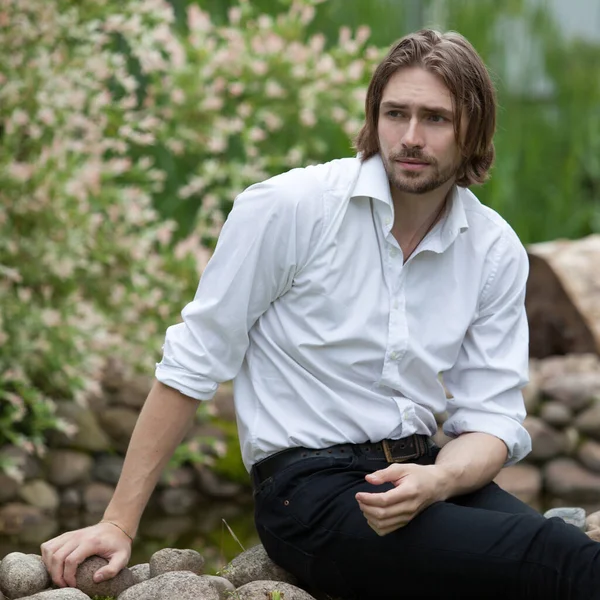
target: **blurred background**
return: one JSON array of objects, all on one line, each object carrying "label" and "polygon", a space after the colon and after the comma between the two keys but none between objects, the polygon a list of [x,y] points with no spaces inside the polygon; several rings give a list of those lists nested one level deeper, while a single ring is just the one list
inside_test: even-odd
[{"label": "blurred background", "polygon": [[[457,30],[469,39],[488,64],[498,91],[497,159],[490,181],[474,192],[509,221],[526,245],[584,238],[600,231],[600,3],[593,0],[298,0],[5,0],[0,8],[0,555],[20,548],[35,552],[40,542],[61,530],[97,520],[115,486],[127,441],[159,356],[165,328],[178,319],[181,308],[190,300],[235,196],[249,184],[291,168],[353,154],[351,141],[362,123],[365,92],[373,69],[395,39],[424,26]],[[224,385],[217,403],[202,407],[194,430],[177,452],[152,502],[134,557],[139,563],[161,546],[186,544],[206,553],[214,570],[241,549],[228,526],[247,544],[255,542],[247,478],[239,460],[229,387]],[[564,404],[566,395],[542,383],[531,394],[532,415],[541,413],[540,398],[563,405],[537,424],[549,446],[532,459],[527,500],[541,507],[575,500],[564,490],[548,495],[551,482],[540,461],[574,456],[588,440],[587,453],[577,459],[595,478],[585,488],[600,487],[600,424],[590,434],[579,411],[597,410],[597,403]],[[564,372],[599,372],[593,338],[585,359],[561,363]],[[540,371],[548,377],[561,371],[554,362]],[[600,393],[600,382],[596,381],[581,397]],[[600,497],[591,493],[582,501],[600,504]],[[567,353],[555,348],[538,356]],[[597,308],[597,288],[588,293]]]}]

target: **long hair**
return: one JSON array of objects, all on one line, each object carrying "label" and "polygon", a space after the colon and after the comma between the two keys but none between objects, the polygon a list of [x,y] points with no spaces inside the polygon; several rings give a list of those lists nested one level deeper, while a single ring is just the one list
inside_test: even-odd
[{"label": "long hair", "polygon": [[[418,66],[438,76],[449,90],[452,98],[454,118],[454,133],[463,158],[456,177],[456,184],[462,187],[483,183],[487,178],[495,156],[493,141],[496,123],[496,96],[493,84],[484,63],[471,44],[461,35],[455,32],[441,33],[428,28],[406,36],[395,43],[385,58],[375,70],[368,89],[365,105],[366,120],[354,143],[363,161],[380,151],[377,131],[380,105],[384,89],[394,73],[400,68]],[[460,135],[463,111],[469,121],[464,141]]]}]

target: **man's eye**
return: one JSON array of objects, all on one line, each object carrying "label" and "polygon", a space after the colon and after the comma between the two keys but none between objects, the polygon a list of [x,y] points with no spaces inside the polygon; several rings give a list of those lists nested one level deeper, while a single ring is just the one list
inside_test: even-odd
[{"label": "man's eye", "polygon": [[443,116],[434,114],[429,116],[429,120],[436,123],[444,122],[446,120]]},{"label": "man's eye", "polygon": [[392,110],[387,113],[391,118],[397,118],[402,116],[402,115],[401,111],[396,110]]}]

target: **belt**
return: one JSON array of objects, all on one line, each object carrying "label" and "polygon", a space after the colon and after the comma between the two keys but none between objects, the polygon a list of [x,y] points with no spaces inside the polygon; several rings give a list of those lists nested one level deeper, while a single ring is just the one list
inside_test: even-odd
[{"label": "belt", "polygon": [[312,449],[301,447],[290,448],[276,453],[254,464],[252,468],[252,477],[255,488],[268,478],[287,467],[302,460],[319,457],[344,458],[355,455],[363,456],[370,460],[397,463],[415,461],[424,456],[428,455],[435,444],[425,435],[415,434],[405,438],[394,440],[385,440],[375,443],[351,444],[342,444],[320,449]]}]

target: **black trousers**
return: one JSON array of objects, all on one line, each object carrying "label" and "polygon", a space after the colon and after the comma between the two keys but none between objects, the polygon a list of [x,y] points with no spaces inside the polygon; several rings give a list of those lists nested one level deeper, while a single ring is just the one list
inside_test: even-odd
[{"label": "black trousers", "polygon": [[[263,482],[255,491],[255,522],[262,543],[273,561],[297,576],[307,589],[320,590],[334,597],[355,600],[463,599],[600,600],[600,545],[574,527],[556,518],[548,519],[492,483],[476,492],[433,504],[404,527],[385,536],[379,536],[370,528],[355,499],[358,491],[379,492],[393,488],[392,484],[373,486],[365,481],[365,474],[389,466],[384,462],[373,462],[359,456],[336,459],[325,457],[306,459],[291,465]],[[434,463],[433,455],[424,461]]]}]

